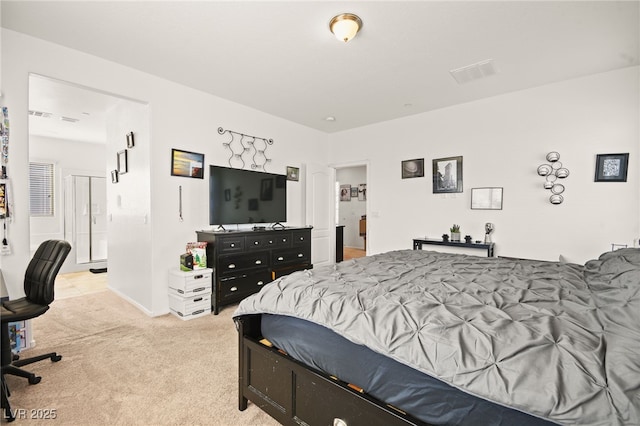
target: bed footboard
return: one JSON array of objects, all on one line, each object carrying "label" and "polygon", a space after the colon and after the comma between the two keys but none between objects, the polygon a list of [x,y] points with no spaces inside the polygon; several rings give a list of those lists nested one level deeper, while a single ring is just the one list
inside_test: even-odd
[{"label": "bed footboard", "polygon": [[371,425],[426,425],[404,413],[365,394],[353,389],[347,384],[316,370],[310,368],[281,352],[276,348],[269,347],[261,343],[260,315],[248,315],[236,319],[239,335],[239,410],[245,410],[249,401],[255,404],[283,425],[338,425],[346,426]]}]

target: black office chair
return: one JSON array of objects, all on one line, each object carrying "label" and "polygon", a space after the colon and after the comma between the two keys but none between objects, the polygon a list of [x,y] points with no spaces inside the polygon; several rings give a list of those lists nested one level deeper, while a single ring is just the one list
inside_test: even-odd
[{"label": "black office chair", "polygon": [[18,299],[2,302],[0,316],[2,338],[1,349],[1,357],[2,389],[1,402],[5,413],[5,417],[9,422],[15,419],[9,405],[8,399],[10,393],[5,380],[6,373],[27,378],[30,384],[38,384],[42,378],[19,367],[46,359],[51,359],[54,363],[63,358],[55,352],[24,359],[12,354],[8,328],[9,323],[35,318],[45,313],[54,299],[54,287],[55,279],[62,265],[71,249],[71,245],[67,242],[62,240],[49,240],[42,243],[36,251],[25,272],[24,287],[25,297]]}]

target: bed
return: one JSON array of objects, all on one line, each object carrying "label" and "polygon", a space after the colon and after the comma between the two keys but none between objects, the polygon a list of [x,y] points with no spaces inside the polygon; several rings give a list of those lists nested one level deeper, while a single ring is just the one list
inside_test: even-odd
[{"label": "bed", "polygon": [[244,410],[250,400],[283,424],[388,425],[400,424],[493,425],[545,425],[552,424],[609,425],[639,425],[640,417],[640,249],[627,248],[608,253],[582,265],[568,263],[482,257],[417,250],[399,250],[296,273],[278,279],[241,302],[233,316],[239,331],[239,409]]}]

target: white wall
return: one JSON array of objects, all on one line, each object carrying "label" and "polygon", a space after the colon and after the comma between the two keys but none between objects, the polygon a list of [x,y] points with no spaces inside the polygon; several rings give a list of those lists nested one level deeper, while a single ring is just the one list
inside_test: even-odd
[{"label": "white wall", "polygon": [[[633,244],[640,234],[640,189],[639,185],[640,147],[640,67],[624,69],[526,90],[330,135],[330,161],[369,161],[369,253],[411,247],[412,238],[426,236],[438,238],[454,223],[460,224],[462,235],[469,234],[475,239],[482,239],[484,222],[493,222],[496,228],[493,237],[498,255],[554,260],[562,253],[570,261],[581,263],[611,249],[611,243]],[[463,156],[463,194],[432,194],[431,160],[451,156]],[[537,175],[536,168],[545,161],[546,152],[557,150],[571,175],[565,180],[564,204],[552,205],[548,202],[549,192],[541,187],[545,179]],[[595,183],[594,176],[596,154],[631,153],[627,183]],[[504,208],[500,211],[470,210],[470,187],[496,186],[504,188]],[[415,158],[425,158],[425,178],[400,179],[400,161]]]},{"label": "white wall", "polygon": [[[29,140],[29,161],[53,163],[55,170],[54,195],[54,217],[30,217],[30,243],[31,253],[35,252],[40,243],[48,239],[64,239],[64,178],[69,175],[105,176],[105,156],[106,148],[103,144],[99,144],[65,140],[34,135],[30,135]],[[70,263],[72,259],[68,259],[65,264]]]},{"label": "white wall", "polygon": [[[33,73],[70,82],[148,104],[148,118],[126,123],[126,128],[109,130],[114,137],[107,143],[106,170],[115,168],[116,151],[123,148],[124,134],[129,131],[147,133],[132,151],[129,163],[132,171],[108,192],[109,211],[113,214],[109,238],[109,285],[149,315],[168,313],[167,290],[167,269],[176,265],[186,243],[196,239],[195,230],[208,229],[208,182],[204,180],[170,176],[170,148],[178,148],[205,154],[205,164],[226,165],[228,151],[221,143],[226,139],[217,133],[218,127],[273,139],[275,143],[267,150],[271,160],[268,171],[285,173],[287,165],[299,166],[311,161],[327,164],[326,134],[278,118],[102,59],[2,28],[2,104],[9,107],[11,118],[11,147],[9,171],[14,191],[15,216],[10,226],[13,254],[0,258],[3,273],[10,297],[21,296],[21,279],[29,259],[28,182],[27,166],[28,160],[28,75]],[[289,185],[289,225],[304,225],[304,178],[296,185]],[[178,219],[178,185],[183,185],[184,222]],[[117,205],[118,192],[121,205]]]},{"label": "white wall", "polygon": [[[362,215],[366,215],[366,201],[360,200],[356,197],[352,197],[350,201],[341,201],[338,206],[339,212],[339,224],[345,226],[344,231],[344,246],[364,249],[364,239],[359,234],[359,221]],[[356,187],[360,184],[366,183],[366,166],[353,167],[341,168],[336,170],[336,180],[341,184],[349,184]]]}]

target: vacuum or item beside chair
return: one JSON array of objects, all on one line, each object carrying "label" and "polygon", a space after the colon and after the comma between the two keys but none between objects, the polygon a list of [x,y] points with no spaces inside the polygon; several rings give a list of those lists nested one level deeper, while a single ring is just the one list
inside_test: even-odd
[{"label": "vacuum or item beside chair", "polygon": [[15,420],[15,416],[11,410],[8,398],[10,394],[5,378],[6,374],[14,375],[27,378],[30,384],[36,384],[40,382],[40,377],[19,367],[49,358],[55,363],[63,357],[54,352],[25,359],[20,359],[12,353],[8,328],[9,322],[17,322],[37,317],[45,313],[54,299],[54,287],[55,279],[60,269],[71,249],[71,245],[67,242],[62,240],[49,240],[44,242],[39,246],[29,264],[25,273],[24,286],[25,297],[19,299],[2,302],[0,316],[2,339],[1,347],[2,375],[2,383],[0,400],[5,418],[9,421]]}]

